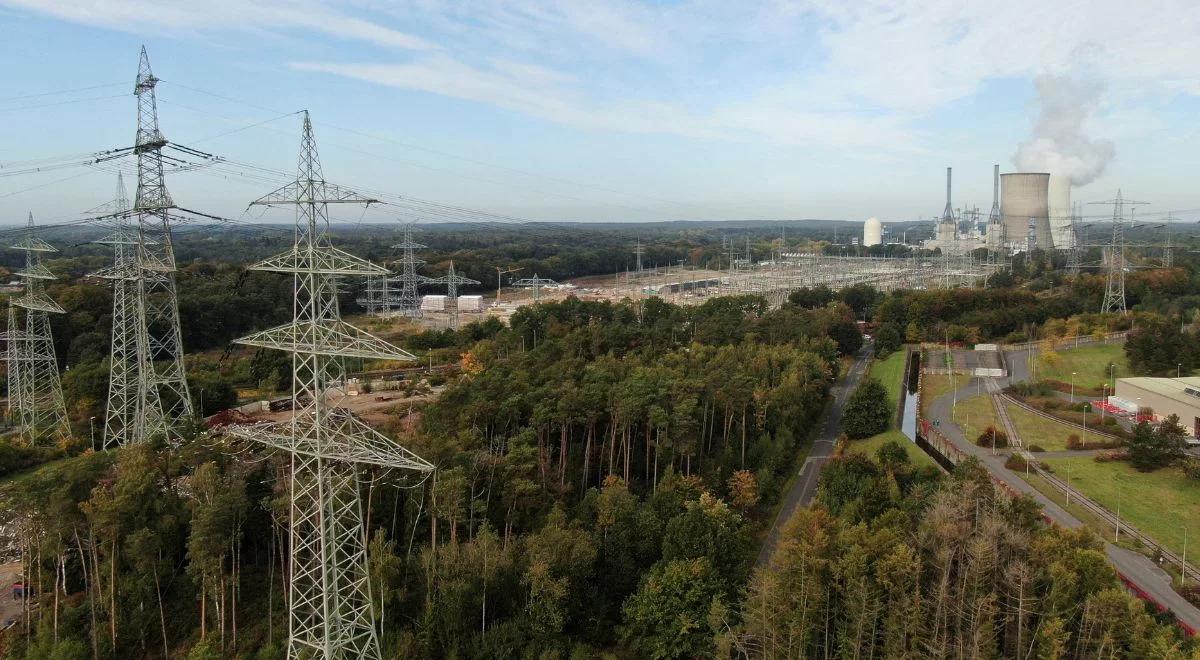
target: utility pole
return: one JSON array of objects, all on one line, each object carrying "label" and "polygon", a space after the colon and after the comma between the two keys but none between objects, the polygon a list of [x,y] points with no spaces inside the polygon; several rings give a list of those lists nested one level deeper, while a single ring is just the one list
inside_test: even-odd
[{"label": "utility pole", "polygon": [[328,236],[328,205],[334,203],[370,204],[377,201],[324,181],[309,117],[305,111],[298,179],[252,203],[266,206],[295,205],[295,244],[289,251],[249,267],[254,270],[292,274],[294,282],[294,317],[291,322],[236,340],[245,345],[284,351],[293,354],[294,371],[291,420],[280,423],[225,427],[230,435],[291,453],[289,616],[288,657],[381,659],[369,578],[358,465],[431,473],[434,467],[335,405],[345,385],[344,361],[349,358],[415,361],[416,357],[341,320],[338,305],[337,278],[387,274],[387,270],[332,247]]},{"label": "utility pole", "polygon": [[500,267],[496,267],[497,273],[497,286],[496,303],[499,303],[501,296],[501,278],[503,274],[515,273],[525,269],[522,267],[503,269]]},{"label": "utility pole", "polygon": [[[25,252],[25,268],[14,273],[24,282],[24,294],[10,301],[8,338],[9,346],[10,392],[16,391],[14,412],[21,432],[35,444],[46,438],[64,438],[70,434],[48,314],[61,314],[65,311],[44,292],[44,282],[57,279],[41,262],[41,254],[59,251],[34,234],[34,220],[31,212],[28,216],[26,236],[11,247]],[[18,326],[13,306],[24,309],[24,328]]]}]

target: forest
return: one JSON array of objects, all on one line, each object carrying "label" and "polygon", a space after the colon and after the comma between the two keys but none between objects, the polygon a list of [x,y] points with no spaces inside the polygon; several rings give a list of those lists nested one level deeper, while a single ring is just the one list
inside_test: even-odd
[{"label": "forest", "polygon": [[[1135,657],[1187,657],[1192,644],[1122,591],[1095,537],[1045,526],[1031,502],[999,496],[969,463],[950,476],[912,466],[887,444],[874,458],[840,455],[824,470],[817,505],[796,515],[770,563],[755,562],[761,539],[805,453],[836,380],[864,341],[857,321],[867,322],[881,355],[912,341],[1021,341],[1076,327],[1092,331],[1132,329],[1129,359],[1149,371],[1166,371],[1168,349],[1190,350],[1177,329],[1200,305],[1195,266],[1129,274],[1130,317],[1093,314],[1104,280],[1091,274],[1063,282],[1060,271],[1029,262],[982,289],[880,292],[868,286],[797,290],[778,308],[755,296],[729,296],[685,308],[654,298],[616,303],[568,300],[519,308],[508,327],[492,319],[453,331],[409,332],[399,342],[459,367],[435,401],[391,412],[383,431],[438,467],[426,482],[386,472],[363,474],[372,594],[385,657]],[[0,639],[0,650],[11,658],[281,658],[286,654],[287,462],[196,423],[185,442],[92,452],[90,437],[106,395],[111,293],[83,276],[109,258],[95,246],[71,246],[47,265],[64,278],[47,290],[68,312],[52,320],[74,438],[57,446],[35,448],[0,440],[0,530],[17,545],[36,601]],[[231,339],[290,318],[291,281],[241,266],[285,241],[268,233],[246,239],[180,240],[180,305],[192,396],[207,415],[237,403],[239,388],[278,392],[290,388],[291,364],[283,355],[231,349]],[[450,259],[490,288],[497,263],[518,263],[546,278],[615,271],[629,264],[629,247],[602,227],[559,243],[557,230],[481,232],[446,228],[417,237],[431,246],[431,272]],[[651,258],[701,265],[721,254],[721,233],[732,228],[662,228]],[[382,260],[389,238],[376,231],[344,229],[338,244]],[[770,228],[753,229],[752,250],[779,248]],[[352,288],[341,299],[343,312],[356,312]]]},{"label": "forest", "polygon": [[[464,328],[461,335],[481,337],[463,350],[463,373],[436,402],[412,414],[421,420],[401,441],[438,467],[437,479],[417,485],[381,476],[364,486],[372,548],[372,580],[387,652],[401,657],[522,655],[536,648],[564,655],[637,647],[635,597],[657,566],[702,556],[719,564],[711,579],[733,600],[750,568],[752,540],[775,499],[840,367],[833,328],[854,326],[846,305],[768,310],[762,299],[748,297],[716,299],[691,310],[656,301],[614,304],[576,301],[527,307],[494,334]],[[274,657],[282,652],[286,514],[283,459],[230,446],[219,432],[199,429],[182,447],[138,447],[66,457],[4,484],[5,511],[40,596],[38,609],[19,624],[29,635],[14,641],[16,657],[172,656],[187,650],[191,657]]]}]

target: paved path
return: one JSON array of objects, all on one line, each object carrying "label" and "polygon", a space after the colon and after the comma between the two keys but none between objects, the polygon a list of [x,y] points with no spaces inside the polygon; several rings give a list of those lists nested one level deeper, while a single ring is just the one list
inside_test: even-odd
[{"label": "paved path", "polygon": [[[950,391],[930,403],[927,409],[929,418],[944,420],[938,430],[959,449],[978,458],[991,474],[1017,492],[1030,495],[1041,505],[1046,515],[1057,524],[1069,528],[1080,528],[1084,523],[1036,489],[1018,475],[1004,466],[1007,457],[1006,453],[991,454],[991,450],[979,447],[967,441],[959,427],[951,421],[951,410],[955,393]],[[1195,630],[1200,630],[1200,611],[1171,588],[1170,576],[1147,557],[1106,542],[1105,551],[1115,569],[1158,603],[1168,608],[1181,622]],[[969,381],[957,390],[958,396],[964,398],[973,392],[976,386]]]},{"label": "paved path", "polygon": [[810,504],[814,498],[819,481],[819,473],[831,455],[840,430],[840,423],[847,398],[866,372],[873,353],[873,344],[868,343],[860,350],[852,367],[831,389],[832,400],[824,413],[821,430],[783,501],[758,556],[756,564],[760,566],[765,564],[776,546],[783,527],[799,508]]}]

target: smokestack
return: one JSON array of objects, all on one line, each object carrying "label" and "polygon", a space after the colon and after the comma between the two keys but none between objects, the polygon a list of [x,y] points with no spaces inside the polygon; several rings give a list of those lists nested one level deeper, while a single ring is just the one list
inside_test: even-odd
[{"label": "smokestack", "polygon": [[946,167],[946,205],[943,214],[942,220],[946,222],[953,222],[954,216],[951,199],[952,169],[951,167]]},{"label": "smokestack", "polygon": [[999,191],[1000,179],[999,164],[994,164],[994,186],[993,209],[997,209],[999,202]]}]

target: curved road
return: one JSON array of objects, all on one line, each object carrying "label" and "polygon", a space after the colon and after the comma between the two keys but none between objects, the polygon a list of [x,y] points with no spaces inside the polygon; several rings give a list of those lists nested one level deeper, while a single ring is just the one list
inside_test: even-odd
[{"label": "curved road", "polygon": [[768,533],[756,562],[757,566],[765,565],[778,541],[782,528],[798,509],[811,503],[817,490],[819,473],[832,454],[836,440],[840,432],[840,423],[845,405],[849,395],[865,374],[873,354],[873,343],[867,342],[855,356],[855,361],[851,368],[831,389],[832,400],[822,416],[821,430],[784,499]]},{"label": "curved road", "polygon": [[[927,409],[929,418],[944,420],[938,430],[959,449],[978,458],[988,471],[1015,491],[1029,495],[1041,505],[1045,514],[1057,524],[1073,529],[1084,526],[1083,522],[1037,490],[1022,478],[1004,466],[1007,456],[1006,452],[992,455],[991,451],[968,441],[958,426],[951,421],[951,409],[956,392],[949,392],[933,400]],[[1181,596],[1171,587],[1171,577],[1146,556],[1105,542],[1105,551],[1113,567],[1158,603],[1166,607],[1184,624],[1194,630],[1200,630],[1200,611]],[[975,378],[971,378],[956,391],[960,399],[972,395],[976,392]],[[1008,379],[996,379],[1001,386],[1008,385]]]}]

